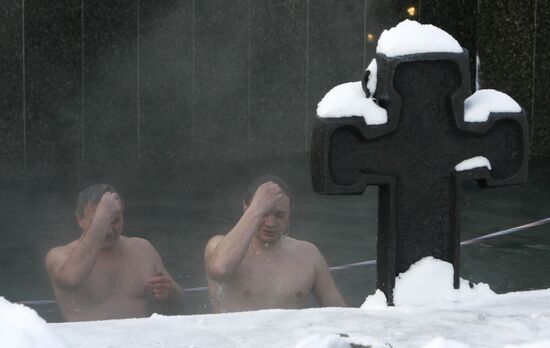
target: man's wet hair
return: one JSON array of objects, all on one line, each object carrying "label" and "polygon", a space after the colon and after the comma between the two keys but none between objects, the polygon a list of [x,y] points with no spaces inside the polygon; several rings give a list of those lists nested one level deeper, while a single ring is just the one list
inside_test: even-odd
[{"label": "man's wet hair", "polygon": [[245,197],[244,202],[247,206],[250,204],[258,187],[267,182],[272,182],[278,185],[281,189],[289,198],[291,205],[292,203],[292,197],[290,189],[287,183],[281,178],[277,176],[273,175],[264,175],[254,180],[248,189]]},{"label": "man's wet hair", "polygon": [[77,201],[76,210],[75,212],[77,216],[83,216],[85,209],[87,205],[96,206],[101,199],[104,193],[109,192],[118,194],[123,205],[124,205],[124,201],[114,186],[107,184],[96,184],[86,188],[80,192]]}]

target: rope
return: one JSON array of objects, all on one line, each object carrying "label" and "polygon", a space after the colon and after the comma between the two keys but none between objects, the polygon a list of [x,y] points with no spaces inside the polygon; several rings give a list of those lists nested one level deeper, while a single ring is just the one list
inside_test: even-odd
[{"label": "rope", "polygon": [[486,235],[478,237],[465,241],[461,242],[461,246],[474,244],[486,239],[489,239],[509,234],[513,233],[530,228],[540,226],[546,224],[550,222],[550,217],[542,219],[523,225],[507,229]]},{"label": "rope", "polygon": [[[507,229],[489,234],[464,241],[460,242],[461,246],[470,245],[475,244],[487,239],[490,239],[514,233],[520,231],[550,223],[550,217],[519,226]],[[343,270],[355,267],[371,265],[375,265],[377,260],[367,260],[365,261],[344,265],[331,267],[328,269],[332,271],[337,270]]]},{"label": "rope", "polygon": [[[496,232],[464,241],[460,242],[461,246],[476,244],[484,240],[490,239],[510,234],[531,228],[541,226],[550,222],[550,216],[530,223]],[[329,267],[329,271],[346,270],[355,267],[376,265],[376,260],[367,260],[365,261],[342,265]],[[18,301],[20,304],[37,306],[54,304],[57,302],[53,300],[32,300],[30,301]],[[184,293],[190,293],[207,291],[208,287],[202,286],[204,287],[197,287],[184,289]]]}]

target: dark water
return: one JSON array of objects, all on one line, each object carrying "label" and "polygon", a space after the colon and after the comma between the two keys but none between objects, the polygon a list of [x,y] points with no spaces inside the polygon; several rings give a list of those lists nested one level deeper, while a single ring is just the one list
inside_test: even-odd
[{"label": "dark water", "polygon": [[[294,205],[291,215],[291,236],[316,243],[330,265],[340,265],[376,258],[376,229],[377,187],[369,187],[363,196],[323,196],[312,193],[307,163],[302,157],[246,165],[195,169],[174,183],[149,181],[146,186],[127,185],[123,182],[113,182],[126,198],[126,235],[145,237],[157,248],[167,268],[180,284],[186,288],[205,286],[203,247],[211,235],[227,233],[239,217],[242,199],[251,178],[261,173],[274,172],[286,177],[294,193]],[[76,239],[79,234],[73,215],[75,201],[80,187],[65,186],[49,187],[27,185],[0,188],[0,295],[12,301],[44,300],[54,298],[43,265],[43,258],[49,248]],[[550,288],[550,224],[522,232],[462,248],[461,276],[475,282],[485,281],[498,293],[531,289]],[[522,185],[482,190],[473,184],[466,184],[462,224],[463,239],[468,239],[550,216],[550,160],[538,160],[531,163],[529,182]],[[375,267],[367,266],[332,272],[337,284],[349,305],[358,307],[367,295],[375,291]],[[211,308],[205,291],[187,293],[187,313],[209,313]],[[55,305],[36,307],[41,315],[52,322],[60,318]]]}]

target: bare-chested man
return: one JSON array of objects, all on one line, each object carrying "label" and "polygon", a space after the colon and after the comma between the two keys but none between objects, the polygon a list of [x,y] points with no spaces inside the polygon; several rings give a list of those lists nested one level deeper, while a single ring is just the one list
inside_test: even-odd
[{"label": "bare-chested man", "polygon": [[79,194],[75,215],[82,232],[80,238],[68,244],[51,249],[46,256],[46,267],[59,305],[64,318],[69,321],[96,320],[151,316],[156,306],[163,314],[183,314],[183,291],[166,270],[157,251],[147,240],[140,238],[128,238],[121,235],[123,228],[123,202],[115,189],[109,185],[101,184],[88,187]]},{"label": "bare-chested man", "polygon": [[308,297],[312,291],[320,306],[347,306],[333,281],[326,263],[316,246],[311,243],[295,239],[288,236],[291,201],[288,186],[278,177],[268,176],[259,179],[252,185],[243,204],[243,215],[231,231],[224,236],[218,235],[210,239],[205,248],[205,258],[209,292],[213,307],[215,312],[226,312],[278,308],[303,308]]}]

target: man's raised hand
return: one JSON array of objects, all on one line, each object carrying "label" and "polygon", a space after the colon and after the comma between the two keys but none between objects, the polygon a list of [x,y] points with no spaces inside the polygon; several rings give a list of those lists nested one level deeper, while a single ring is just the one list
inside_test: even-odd
[{"label": "man's raised hand", "polygon": [[118,215],[122,210],[122,203],[120,198],[118,194],[110,192],[105,192],[102,197],[96,208],[95,215],[94,219],[105,219],[108,224],[112,223],[118,216]]},{"label": "man's raised hand", "polygon": [[269,181],[259,186],[255,193],[249,208],[253,209],[262,215],[268,214],[282,197],[283,192],[281,188],[275,183]]}]

